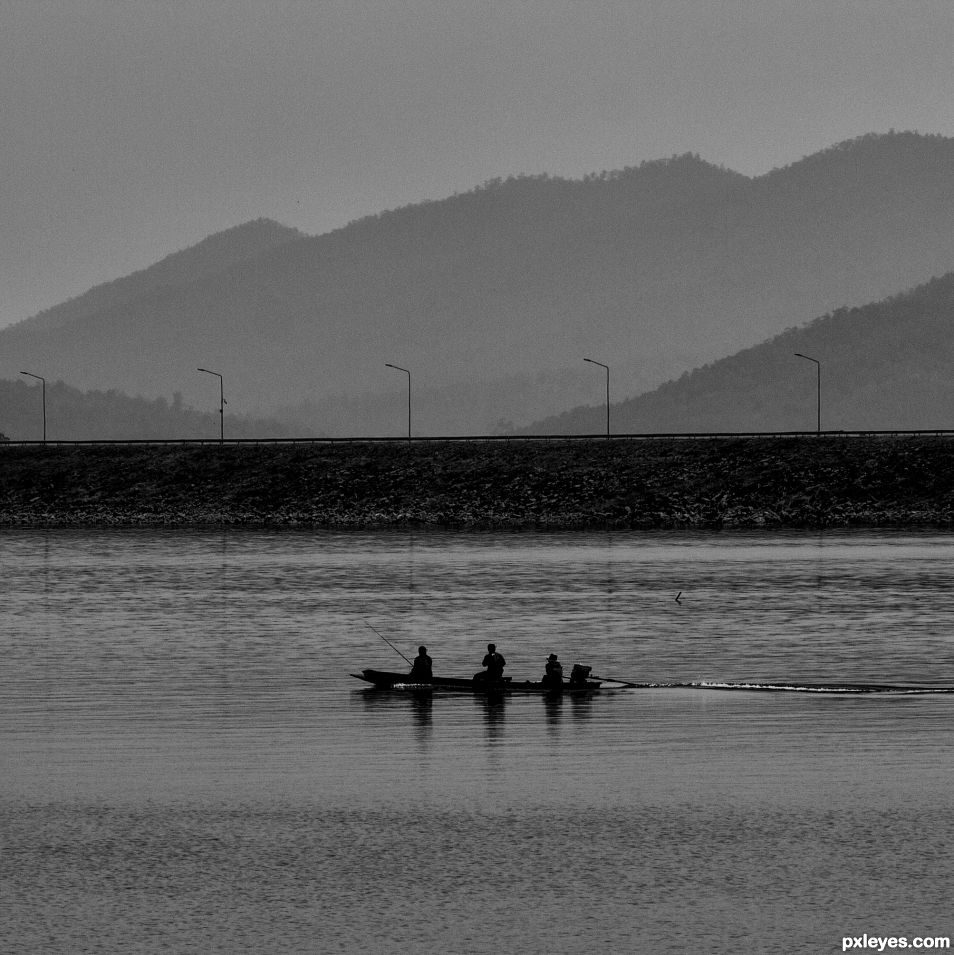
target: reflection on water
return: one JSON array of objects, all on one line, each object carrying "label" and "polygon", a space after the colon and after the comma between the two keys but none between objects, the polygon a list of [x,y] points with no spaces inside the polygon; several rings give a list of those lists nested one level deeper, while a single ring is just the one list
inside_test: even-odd
[{"label": "reflection on water", "polygon": [[0,636],[0,806],[6,907],[0,946],[4,951],[311,951],[318,937],[326,951],[496,951],[514,947],[527,952],[829,950],[848,934],[948,931],[945,889],[952,867],[953,698],[627,689],[587,696],[482,695],[369,690],[347,675],[364,667],[394,668],[398,657],[366,626],[369,621],[405,654],[426,643],[439,676],[474,673],[489,641],[498,643],[514,679],[537,678],[549,651],[607,678],[652,682],[785,681],[954,686],[952,538],[942,534],[637,535],[460,535],[7,531],[0,547],[5,627]]},{"label": "reflection on water", "polygon": [[544,696],[543,700],[545,711],[546,726],[551,730],[551,735],[555,735],[558,730],[563,714],[563,708],[565,700],[563,694],[556,696]]},{"label": "reflection on water", "polygon": [[492,745],[502,743],[505,738],[507,697],[502,694],[487,693],[473,697],[476,708],[483,718],[485,725],[485,737],[488,744]]},{"label": "reflection on water", "polygon": [[[565,721],[590,719],[594,711],[594,700],[600,694],[538,694],[514,697],[506,693],[471,693],[455,691],[363,688],[352,692],[352,696],[360,700],[363,710],[371,717],[399,730],[405,717],[410,714],[410,726],[415,729],[421,743],[432,739],[434,727],[457,734],[469,732],[473,725],[473,714],[478,714],[483,724],[483,738],[490,744],[513,743],[526,734],[526,724],[541,720],[551,736],[557,737]],[[511,710],[515,712],[519,721],[508,735],[508,714]]]}]

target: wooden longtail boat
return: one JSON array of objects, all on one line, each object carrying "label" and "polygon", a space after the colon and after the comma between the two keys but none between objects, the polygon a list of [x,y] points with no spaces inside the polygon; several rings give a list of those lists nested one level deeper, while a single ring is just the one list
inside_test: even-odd
[{"label": "wooden longtail boat", "polygon": [[407,673],[403,673],[366,669],[352,676],[381,689],[396,689],[416,691],[443,690],[484,694],[509,693],[561,694],[584,694],[598,690],[604,681],[588,678],[589,667],[585,677],[564,682],[561,686],[555,686],[538,681],[516,681],[506,677],[501,680],[443,677],[434,677],[428,682],[415,682]]}]

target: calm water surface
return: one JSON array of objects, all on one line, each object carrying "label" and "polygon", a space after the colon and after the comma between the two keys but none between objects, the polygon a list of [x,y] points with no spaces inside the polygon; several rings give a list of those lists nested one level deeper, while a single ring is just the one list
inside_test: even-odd
[{"label": "calm water surface", "polygon": [[402,669],[406,665],[367,625],[379,630],[408,656],[426,643],[440,675],[471,674],[490,640],[499,644],[514,678],[538,678],[551,650],[606,677],[649,682],[896,684],[919,689],[954,687],[954,536],[938,534],[645,534],[503,535],[4,531],[0,543],[4,600],[0,679],[0,812],[2,819],[0,950],[14,952],[835,952],[845,935],[954,936],[950,886],[954,880],[954,694],[817,694],[673,687],[606,692],[590,699],[482,698],[373,691],[347,675],[363,668]]}]

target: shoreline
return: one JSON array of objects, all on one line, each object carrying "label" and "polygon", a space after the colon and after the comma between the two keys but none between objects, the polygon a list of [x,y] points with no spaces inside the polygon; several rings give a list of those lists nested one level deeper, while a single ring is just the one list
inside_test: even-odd
[{"label": "shoreline", "polygon": [[515,442],[448,441],[328,444],[234,445],[37,445],[0,447],[0,527],[173,527],[222,526],[372,529],[417,527],[468,530],[536,530],[899,527],[954,527],[954,439],[942,436],[806,436],[775,437],[545,439]]}]

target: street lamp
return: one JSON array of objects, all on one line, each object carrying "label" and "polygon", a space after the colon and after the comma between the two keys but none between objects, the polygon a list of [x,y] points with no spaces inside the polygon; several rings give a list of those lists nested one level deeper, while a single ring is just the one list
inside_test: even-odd
[{"label": "street lamp", "polygon": [[223,376],[217,372],[202,368],[197,368],[198,372],[203,372],[218,377],[220,384],[220,442],[224,442],[224,406],[226,402],[224,398],[224,387]]},{"label": "street lamp", "polygon": [[796,357],[802,358],[808,361],[813,362],[816,366],[816,400],[817,422],[816,429],[819,434],[821,430],[821,408],[820,385],[820,362],[816,359],[801,353],[794,353]]},{"label": "street lamp", "polygon": [[583,361],[597,365],[605,369],[606,377],[606,434],[608,438],[610,434],[610,382],[609,384],[610,371],[608,366],[600,362],[585,357]]},{"label": "street lamp", "polygon": [[411,437],[411,374],[408,369],[389,363],[385,363],[385,366],[405,373],[408,377],[408,400],[407,421],[408,441]]},{"label": "street lamp", "polygon": [[44,377],[25,371],[20,371],[21,374],[41,381],[42,389],[42,404],[43,426],[43,443],[46,443],[46,380]]}]

